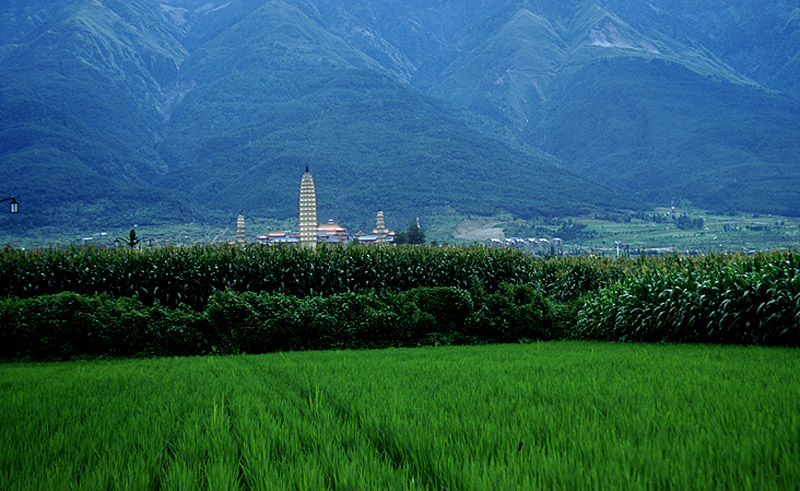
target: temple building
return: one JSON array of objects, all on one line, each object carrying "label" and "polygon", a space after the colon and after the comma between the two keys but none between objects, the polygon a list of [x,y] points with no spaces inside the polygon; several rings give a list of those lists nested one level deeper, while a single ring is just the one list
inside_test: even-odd
[{"label": "temple building", "polygon": [[332,219],[329,219],[327,223],[319,225],[317,229],[318,235],[318,243],[327,243],[331,244],[344,243],[348,242],[350,238],[346,228],[342,227]]},{"label": "temple building", "polygon": [[300,185],[299,208],[299,220],[300,234],[299,241],[301,246],[315,248],[317,243],[318,229],[316,194],[314,181],[309,169],[308,165],[306,165],[305,172],[302,176]]},{"label": "temple building", "polygon": [[379,211],[376,218],[376,226],[370,234],[360,231],[354,235],[353,239],[356,243],[367,244],[390,244],[394,243],[396,232],[385,227],[384,215],[382,211]]}]

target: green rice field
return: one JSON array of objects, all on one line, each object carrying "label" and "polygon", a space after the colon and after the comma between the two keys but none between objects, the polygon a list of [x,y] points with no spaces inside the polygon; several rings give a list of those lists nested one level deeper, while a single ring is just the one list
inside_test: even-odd
[{"label": "green rice field", "polygon": [[0,364],[0,489],[481,489],[797,489],[800,484],[800,349],[785,348],[560,341],[530,344],[351,351],[294,352],[259,355]]}]

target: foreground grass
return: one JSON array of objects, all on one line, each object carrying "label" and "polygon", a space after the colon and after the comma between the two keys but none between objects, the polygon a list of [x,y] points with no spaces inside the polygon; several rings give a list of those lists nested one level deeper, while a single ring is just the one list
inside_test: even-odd
[{"label": "foreground grass", "polygon": [[291,353],[269,355],[0,365],[0,489],[126,488],[297,489],[473,489],[548,488],[795,489],[800,477],[800,350],[780,348],[617,344],[554,342],[528,345]]}]

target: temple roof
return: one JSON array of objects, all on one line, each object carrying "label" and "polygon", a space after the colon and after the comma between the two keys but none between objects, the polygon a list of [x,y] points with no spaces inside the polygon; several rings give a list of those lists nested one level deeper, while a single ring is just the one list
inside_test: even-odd
[{"label": "temple roof", "polygon": [[342,227],[332,219],[329,219],[327,223],[318,225],[318,231],[324,231],[329,233],[346,232],[346,229]]}]

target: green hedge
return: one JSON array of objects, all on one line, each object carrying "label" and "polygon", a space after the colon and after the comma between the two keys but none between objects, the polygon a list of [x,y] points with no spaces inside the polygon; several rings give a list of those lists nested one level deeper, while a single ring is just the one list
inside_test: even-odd
[{"label": "green hedge", "polygon": [[476,301],[467,290],[450,287],[422,287],[399,293],[348,293],[323,297],[298,297],[281,293],[236,292],[231,290],[213,292],[204,311],[146,305],[136,298],[111,298],[106,295],[88,296],[68,292],[25,299],[11,298],[0,302],[0,357],[7,359],[67,359],[78,356],[117,356],[186,355],[216,353],[259,353],[284,350],[363,348],[519,341],[523,339],[549,339],[553,318],[550,304],[533,287],[502,284],[494,294],[481,293]]},{"label": "green hedge", "polygon": [[86,296],[70,292],[25,299],[13,298],[0,302],[0,358],[64,359],[81,355],[97,356],[170,355],[186,355],[199,353],[205,321],[198,313],[184,309],[170,309],[144,306],[137,298],[124,298],[112,299],[105,295]]},{"label": "green hedge", "polygon": [[[150,252],[80,249],[41,251],[29,255],[6,251],[0,266],[29,290],[0,301],[0,358],[62,359],[79,356],[187,355],[205,353],[258,353],[267,351],[503,342],[573,338],[625,341],[652,341],[800,345],[800,253],[774,252],[751,256],[719,255],[693,257],[640,258],[634,261],[591,258],[533,259],[511,251],[480,248],[321,248],[317,251],[260,247],[248,248],[167,248]],[[25,278],[38,278],[40,285],[32,288]],[[103,277],[99,263],[113,266]],[[78,292],[59,291],[68,286],[77,286]],[[58,291],[51,294],[36,293],[52,288]],[[70,273],[58,280],[60,272]]]},{"label": "green hedge", "polygon": [[471,332],[479,337],[500,342],[511,342],[522,338],[547,340],[555,338],[554,325],[554,316],[550,303],[540,291],[529,285],[520,285],[502,284],[495,294],[483,296],[477,309],[470,317]]}]

